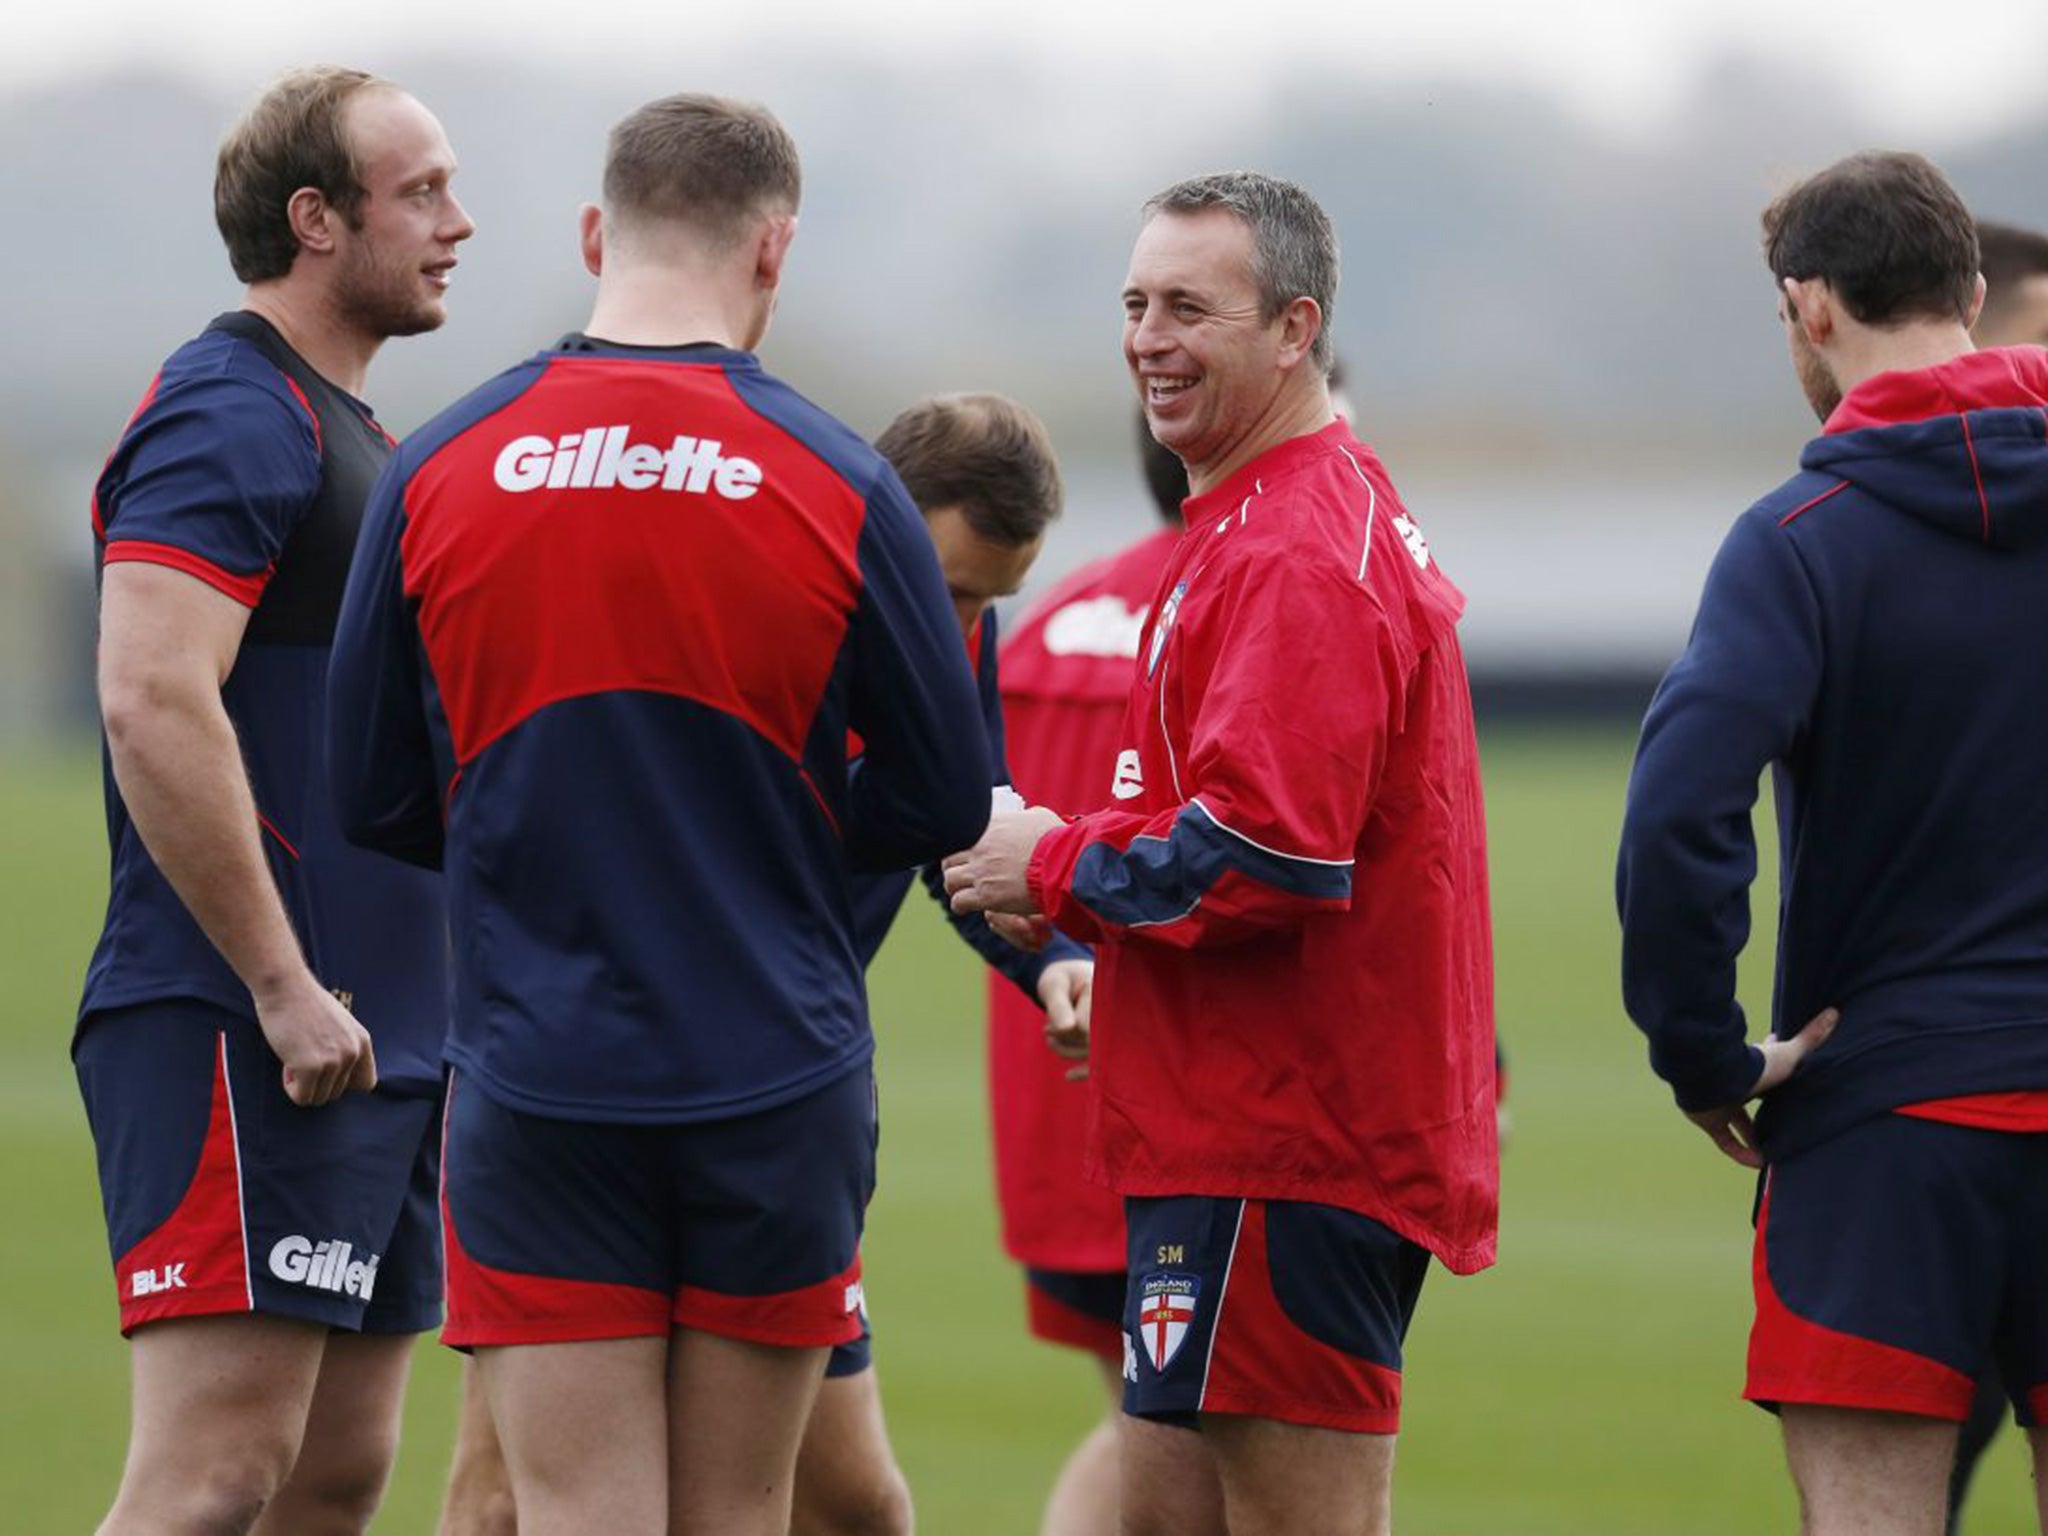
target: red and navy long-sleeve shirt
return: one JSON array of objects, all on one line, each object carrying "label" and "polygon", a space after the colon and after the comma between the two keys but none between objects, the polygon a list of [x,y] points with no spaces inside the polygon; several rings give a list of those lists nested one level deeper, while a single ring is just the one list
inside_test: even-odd
[{"label": "red and navy long-sleeve shirt", "polygon": [[1032,892],[1062,930],[1100,943],[1092,1064],[1098,1096],[1092,1167],[1111,1187],[1130,1195],[1198,1193],[1326,1202],[1366,1213],[1465,1272],[1492,1262],[1497,1201],[1491,958],[1481,794],[1469,695],[1454,626],[1464,600],[1440,570],[1377,459],[1341,422],[1277,446],[1184,508],[1187,529],[1151,603],[1106,809],[1083,816],[1041,840],[1029,867]]},{"label": "red and navy long-sleeve shirt", "polygon": [[[458,973],[448,1059],[478,1090],[519,1110],[567,1118],[668,1123],[739,1115],[813,1092],[869,1059],[872,1049],[850,894],[850,870],[904,869],[973,842],[989,814],[989,754],[956,623],[924,525],[892,471],[868,445],[738,352],[707,345],[642,349],[573,336],[486,384],[405,443],[374,496],[335,647],[330,748],[344,829],[366,845],[447,870]],[[849,730],[866,742],[862,772],[847,773]]]}]

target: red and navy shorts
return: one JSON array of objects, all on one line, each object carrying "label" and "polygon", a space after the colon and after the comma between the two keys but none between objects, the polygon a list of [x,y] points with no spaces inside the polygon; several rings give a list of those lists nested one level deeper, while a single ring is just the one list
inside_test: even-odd
[{"label": "red and navy shorts", "polygon": [[415,1333],[440,1321],[442,1277],[437,1209],[440,1097],[354,1092],[317,1109],[295,1106],[283,1090],[280,1064],[254,1022],[209,1003],[173,1000],[102,1011],[84,1021],[72,1052],[94,1141],[124,1333],[162,1319],[251,1312],[376,1333]]},{"label": "red and navy shorts", "polygon": [[1123,1356],[1123,1317],[1128,1286],[1126,1271],[1075,1271],[1026,1267],[1028,1332],[1042,1340],[1085,1350],[1115,1364]]},{"label": "red and navy shorts", "polygon": [[1125,1412],[1185,1426],[1207,1412],[1244,1415],[1360,1433],[1394,1434],[1400,1420],[1402,1346],[1428,1264],[1428,1252],[1362,1214],[1322,1204],[1209,1197],[1126,1199],[1130,1265],[1125,1314]]},{"label": "red and navy shorts", "polygon": [[2048,1423],[2048,1134],[2015,1134],[1892,1114],[1875,1118],[1770,1167],[1759,1202],[1753,1266],[1756,1307],[1745,1396],[1767,1407],[1804,1404],[1889,1411],[1957,1421],[1966,1419],[1983,1367],[1995,1362],[2024,1425]]},{"label": "red and navy shorts", "polygon": [[853,1343],[863,1332],[858,1242],[874,1179],[875,1111],[871,1073],[864,1067],[806,1098],[758,1113],[712,1121],[650,1125],[556,1119],[505,1108],[460,1074],[450,1085],[444,1158],[443,1212],[448,1268],[448,1319],[443,1342],[463,1348],[658,1336],[683,1327],[752,1342],[793,1348]]}]

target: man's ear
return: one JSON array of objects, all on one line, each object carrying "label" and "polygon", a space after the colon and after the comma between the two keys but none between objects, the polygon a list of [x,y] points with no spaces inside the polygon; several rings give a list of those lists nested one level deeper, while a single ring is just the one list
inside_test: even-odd
[{"label": "man's ear", "polygon": [[773,289],[779,285],[790,245],[794,238],[798,221],[795,214],[771,217],[763,226],[757,242],[755,257],[755,279],[757,287]]},{"label": "man's ear", "polygon": [[1964,322],[1965,329],[1974,330],[1981,315],[1987,292],[1987,281],[1980,272],[1975,279],[1973,293]]},{"label": "man's ear", "polygon": [[336,226],[340,221],[340,215],[317,188],[301,187],[292,194],[287,203],[287,218],[295,239],[301,248],[321,254],[332,254],[336,243]]},{"label": "man's ear", "polygon": [[1320,307],[1313,299],[1303,296],[1292,300],[1283,310],[1281,316],[1281,351],[1279,361],[1283,370],[1291,371],[1310,355],[1323,327],[1323,315]]},{"label": "man's ear", "polygon": [[1781,280],[1788,314],[1801,328],[1808,342],[1819,347],[1830,339],[1836,326],[1835,298],[1829,285],[1821,278],[1799,279],[1788,277]]},{"label": "man's ear", "polygon": [[604,232],[602,210],[598,205],[586,203],[579,209],[579,246],[586,269],[592,276],[601,276],[603,268]]}]

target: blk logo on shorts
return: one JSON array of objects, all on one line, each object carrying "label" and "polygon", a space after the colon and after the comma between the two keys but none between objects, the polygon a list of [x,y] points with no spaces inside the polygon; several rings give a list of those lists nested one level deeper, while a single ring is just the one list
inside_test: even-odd
[{"label": "blk logo on shorts", "polygon": [[177,1263],[150,1269],[136,1271],[131,1274],[132,1294],[136,1298],[187,1288],[184,1272],[187,1264]]},{"label": "blk logo on shorts", "polygon": [[1138,1310],[1139,1350],[1157,1372],[1164,1372],[1179,1351],[1195,1319],[1200,1283],[1198,1276],[1168,1272],[1156,1272],[1142,1277]]}]

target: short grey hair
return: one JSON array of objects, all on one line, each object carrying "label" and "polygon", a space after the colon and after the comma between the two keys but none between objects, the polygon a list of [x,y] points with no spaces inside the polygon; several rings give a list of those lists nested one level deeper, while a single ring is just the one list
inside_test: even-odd
[{"label": "short grey hair", "polygon": [[1259,291],[1263,318],[1270,322],[1299,297],[1311,298],[1321,311],[1322,325],[1312,345],[1311,358],[1326,377],[1334,362],[1333,314],[1339,279],[1339,247],[1329,216],[1306,190],[1294,182],[1256,172],[1236,171],[1210,174],[1180,181],[1148,199],[1142,210],[1145,222],[1161,214],[1193,214],[1217,207],[1232,213],[1248,227],[1252,236],[1251,274]]}]

